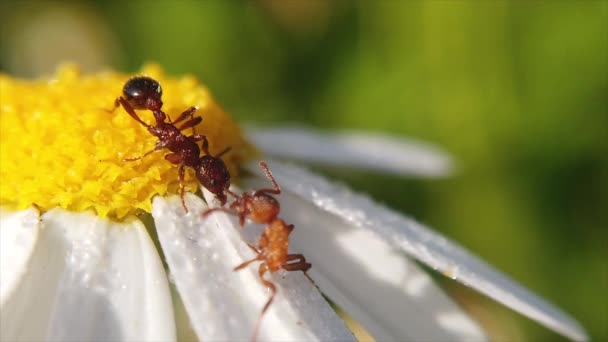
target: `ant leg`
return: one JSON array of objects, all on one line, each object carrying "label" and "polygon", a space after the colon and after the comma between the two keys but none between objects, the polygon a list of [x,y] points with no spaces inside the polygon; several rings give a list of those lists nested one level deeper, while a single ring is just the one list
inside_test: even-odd
[{"label": "ant leg", "polygon": [[255,253],[259,254],[261,253],[259,249],[254,246],[253,244],[249,243],[247,243],[248,247],[254,251]]},{"label": "ant leg", "polygon": [[152,150],[147,152],[143,155],[138,157],[129,158],[125,158],[121,161],[126,162],[136,161],[141,159],[155,152],[157,152],[163,149],[163,147],[159,147],[157,146]]},{"label": "ant leg", "polygon": [[237,266],[232,270],[237,271],[247,267],[249,265],[254,262],[262,259],[261,255],[259,253],[256,257],[250,260],[246,261],[241,264]]},{"label": "ant leg", "polygon": [[203,152],[207,155],[211,155],[209,151],[209,143],[207,138],[205,137],[207,136],[202,136],[201,139],[203,143],[202,144],[202,148]]},{"label": "ant leg", "polygon": [[293,231],[294,227],[294,225],[292,224],[290,224],[286,226],[287,232],[287,234],[289,234]]},{"label": "ant leg", "polygon": [[[193,134],[187,138],[193,141],[199,141],[207,139],[207,137],[201,134]],[[194,129],[194,127],[191,128]]]},{"label": "ant leg", "polygon": [[[301,254],[290,254],[286,256],[286,260],[282,267],[284,269],[288,271],[302,271],[312,284],[316,286],[314,280],[306,273],[311,267],[312,265],[306,261],[305,257]],[[294,260],[299,260],[293,263],[288,262]]]},{"label": "ant leg", "polygon": [[265,279],[264,278],[264,274],[269,270],[267,265],[264,263],[262,263],[258,271],[260,279],[264,286],[266,286],[271,292],[270,296],[263,308],[261,312],[255,327],[252,339],[252,341],[256,341],[260,326],[261,326],[261,322],[264,315],[269,308],[273,301],[276,294],[276,286],[271,282]]},{"label": "ant leg", "polygon": [[206,139],[206,136],[198,134],[194,134],[188,137],[188,138],[194,141],[201,141]]},{"label": "ant leg", "polygon": [[[203,141],[207,140],[206,139],[206,136],[198,134],[193,134],[193,135],[186,137],[189,139],[194,142]],[[194,131],[194,127],[192,127],[193,129]]]},{"label": "ant leg", "polygon": [[[209,144],[208,140],[205,135],[194,134],[193,135],[189,137],[195,141],[202,141],[202,148],[203,152],[207,155],[211,155],[210,151],[209,150]],[[218,158],[219,158],[223,155],[229,152],[232,148],[233,147],[229,146],[226,148],[221,152],[215,156],[213,157]]]},{"label": "ant leg", "polygon": [[224,193],[226,193],[234,197],[234,198],[238,198],[239,196],[233,192],[228,189],[223,190],[226,192]]},{"label": "ant leg", "polygon": [[251,203],[252,201],[252,197],[247,193],[243,193],[242,195],[242,199],[240,202],[240,207],[238,211],[237,212],[241,213],[237,216],[239,216],[239,222],[242,228],[243,227],[244,227],[246,216],[251,213],[247,208]]},{"label": "ant leg", "polygon": [[277,195],[281,193],[281,189],[280,187],[274,178],[267,164],[263,161],[262,160],[259,164],[260,167],[264,172],[266,176],[272,183],[274,187],[274,189],[261,189],[256,191],[256,195],[258,193],[264,193],[275,194]]},{"label": "ant leg", "polygon": [[230,152],[232,148],[233,147],[229,146],[226,148],[221,152],[216,155],[215,158],[219,158],[223,155],[229,152],[229,150]]},{"label": "ant leg", "polygon": [[199,108],[197,107],[191,106],[193,107],[190,107],[180,114],[173,122],[175,124],[176,124],[185,119],[189,116],[192,118],[193,113]]},{"label": "ant leg", "polygon": [[[232,209],[221,207],[216,207],[218,208],[213,208],[209,209],[204,212],[203,211],[202,217],[205,218],[214,212],[221,211],[239,217],[239,222],[242,228],[244,226],[245,220],[245,214],[241,214],[240,215],[238,211]],[[245,212],[245,204],[243,204],[243,209],[240,211],[243,213]],[[238,196],[231,192],[228,192],[235,197],[237,197]],[[255,251],[259,253],[256,248],[250,245]]]},{"label": "ant leg", "polygon": [[173,164],[180,164],[180,167],[182,163],[183,165],[182,159],[180,154],[176,153],[170,153],[166,155],[163,158]]},{"label": "ant leg", "polygon": [[[306,261],[305,257],[301,254],[290,254],[286,256],[286,260],[285,262],[281,267],[286,270],[289,271],[301,271],[305,272],[309,270],[311,268],[311,264]],[[296,262],[291,262],[289,261],[293,261],[296,260]]]},{"label": "ant leg", "polygon": [[179,184],[180,196],[183,208],[187,214],[189,212],[187,207],[185,203],[184,195],[184,191],[185,185],[184,186],[185,180],[185,166],[182,162],[178,170],[179,178]]},{"label": "ant leg", "polygon": [[194,135],[195,133],[195,126],[199,124],[203,120],[202,117],[199,116],[185,122],[182,126],[181,125],[178,129],[181,131],[190,127],[192,127]]},{"label": "ant leg", "polygon": [[151,126],[142,121],[128,102],[124,98],[120,97],[118,97],[115,101],[115,106],[114,111],[118,105],[122,105],[122,106],[129,115],[134,119],[145,127],[150,128]]},{"label": "ant leg", "polygon": [[107,109],[103,108],[103,110],[111,114],[115,112],[115,111],[120,105],[120,103],[118,99],[119,98],[115,99],[113,108],[111,109]]},{"label": "ant leg", "polygon": [[197,136],[195,126],[203,120],[201,116],[194,118],[193,114],[198,108],[199,107],[192,106],[186,110],[181,114],[180,115],[175,122],[176,123],[181,121],[187,117],[188,115],[191,119],[179,128],[180,131],[192,126],[192,130],[193,136]]}]

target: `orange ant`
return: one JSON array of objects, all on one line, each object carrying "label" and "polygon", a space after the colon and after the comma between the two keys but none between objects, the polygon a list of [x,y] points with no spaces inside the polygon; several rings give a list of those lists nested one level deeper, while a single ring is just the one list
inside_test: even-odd
[{"label": "orange ant", "polygon": [[[156,80],[145,76],[137,76],[128,80],[123,87],[123,96],[118,97],[115,101],[113,111],[120,106],[134,119],[146,128],[153,135],[158,138],[155,148],[141,156],[132,158],[126,158],[122,161],[134,161],[139,160],[153,153],[167,148],[171,152],[163,157],[172,164],[179,165],[180,196],[183,207],[188,212],[184,199],[184,187],[185,167],[192,167],[195,171],[196,177],[201,184],[218,198],[223,205],[226,201],[225,191],[230,187],[230,175],[226,166],[220,157],[231,150],[230,146],[213,157],[209,151],[207,138],[203,135],[196,134],[195,126],[202,121],[202,117],[193,115],[198,107],[189,107],[172,122],[161,109],[163,104],[162,99],[162,88]],[[146,109],[152,111],[156,121],[155,125],[148,125],[135,113],[134,109]],[[184,135],[181,131],[188,128],[192,128],[193,132],[191,136]],[[200,149],[196,141],[202,141],[202,150],[206,154],[200,157]],[[185,120],[189,117],[179,128],[174,125]]]},{"label": "orange ant", "polygon": [[209,209],[203,213],[203,218],[215,211],[223,211],[239,217],[239,222],[242,227],[247,219],[267,225],[258,242],[258,247],[248,244],[258,256],[235,267],[235,271],[241,270],[256,261],[261,261],[258,272],[260,280],[272,293],[263,308],[256,324],[252,340],[256,339],[262,318],[270,306],[276,294],[276,287],[271,281],[264,279],[264,273],[269,272],[273,273],[281,269],[292,271],[308,271],[311,266],[302,254],[288,254],[289,234],[294,230],[294,224],[288,224],[278,217],[280,210],[280,203],[271,195],[277,195],[281,193],[280,187],[274,178],[267,164],[262,161],[259,165],[273,185],[273,189],[266,188],[237,195],[228,192],[236,198],[228,208],[221,207]]}]

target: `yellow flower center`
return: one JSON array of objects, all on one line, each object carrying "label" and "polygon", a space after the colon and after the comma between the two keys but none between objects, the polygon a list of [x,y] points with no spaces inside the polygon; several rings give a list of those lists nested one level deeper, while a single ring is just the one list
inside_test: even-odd
[{"label": "yellow flower center", "polygon": [[[63,66],[51,80],[19,80],[0,74],[0,204],[22,209],[34,204],[44,210],[59,207],[74,211],[95,210],[99,216],[121,219],[139,209],[151,212],[151,198],[157,194],[176,193],[179,185],[177,166],[165,160],[166,150],[154,153],[138,161],[126,162],[122,159],[141,156],[154,148],[157,138],[151,135],[146,128],[132,118],[120,107],[111,112],[116,98],[122,95],[122,86],[132,75],[107,72],[83,76],[75,66]],[[194,77],[170,78],[156,65],[146,65],[141,73],[157,80],[163,88],[163,110],[170,118],[175,118],[190,106],[199,106],[194,115],[203,117],[203,122],[195,127],[196,133],[205,135],[209,140],[211,155],[217,154],[230,145],[233,149],[222,157],[234,179],[237,175],[238,166],[254,149],[244,139],[237,124],[214,101],[206,88],[200,85]],[[192,170],[188,168],[186,176],[186,190],[196,191],[198,184]],[[154,124],[154,118],[149,110],[136,111],[145,123]],[[183,132],[190,136],[192,129],[188,128]]]}]

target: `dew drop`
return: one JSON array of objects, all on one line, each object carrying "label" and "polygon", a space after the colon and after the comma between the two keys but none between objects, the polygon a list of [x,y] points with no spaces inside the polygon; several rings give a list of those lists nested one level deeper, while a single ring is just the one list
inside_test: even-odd
[{"label": "dew drop", "polygon": [[451,264],[453,265],[449,265],[447,269],[445,269],[442,273],[446,276],[454,280],[455,280],[458,278],[458,274],[459,270],[458,266]]}]

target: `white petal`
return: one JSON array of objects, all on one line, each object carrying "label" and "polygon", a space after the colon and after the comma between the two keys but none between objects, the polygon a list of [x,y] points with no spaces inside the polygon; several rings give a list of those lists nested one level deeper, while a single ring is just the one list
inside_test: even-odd
[{"label": "white petal", "polygon": [[[360,229],[331,214],[322,211],[310,203],[288,192],[283,192],[278,198],[281,204],[281,216],[296,227],[291,236],[291,246],[294,251],[303,253],[312,265],[309,274],[324,293],[364,326],[378,341],[482,341],[487,339],[480,327],[474,322],[435,285],[430,276],[405,256],[372,231]],[[247,188],[268,187],[268,181],[250,180]]]},{"label": "white petal", "polygon": [[33,252],[38,238],[39,222],[39,214],[36,209],[33,208],[17,212],[10,212],[0,208],[0,308],[8,297],[19,285],[23,279],[28,263]]},{"label": "white petal", "polygon": [[[375,232],[393,246],[404,251],[424,263],[452,278],[539,322],[549,328],[574,340],[583,341],[588,339],[583,328],[572,318],[554,306],[541,299],[517,283],[474,256],[457,244],[413,220],[403,216],[343,187],[331,183],[321,177],[296,167],[284,165],[278,162],[270,162],[269,166],[280,185],[287,190],[313,203],[319,208],[336,215],[355,226],[368,229]],[[262,176],[257,164],[251,163],[248,168]]]},{"label": "white petal", "polygon": [[[206,205],[194,195],[187,195],[186,202],[191,214],[183,215],[179,197],[166,198],[156,197],[153,203],[153,212],[160,241],[173,278],[190,318],[192,324],[200,340],[250,340],[261,309],[268,297],[268,292],[261,284],[257,274],[257,264],[237,272],[232,269],[245,260],[253,259],[254,255],[244,242],[233,222],[224,213],[217,213],[203,220],[199,214],[206,209]],[[279,340],[284,341],[297,340],[316,341],[335,340],[352,340],[352,335],[306,277],[300,272],[280,272],[270,278],[277,286],[277,297],[264,317],[259,336],[260,340]]]},{"label": "white petal", "polygon": [[414,175],[428,177],[437,177],[449,175],[452,169],[451,160],[446,154],[430,144],[366,132],[347,131],[340,133],[323,133],[301,127],[279,127],[277,128],[247,128],[247,134],[253,143],[265,153],[275,157],[301,160],[312,163],[318,163],[332,166],[357,168],[403,175]]},{"label": "white petal", "polygon": [[103,220],[90,213],[71,213],[61,210],[53,210],[42,215],[42,225],[38,242],[21,286],[8,297],[0,309],[1,340],[37,340],[88,341],[111,340],[168,341],[175,340],[174,320],[167,280],[161,261],[143,225],[138,221],[122,224]]}]

